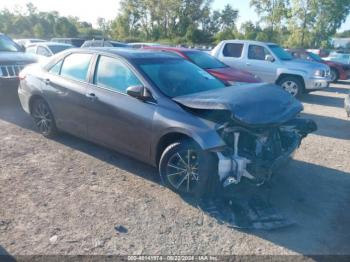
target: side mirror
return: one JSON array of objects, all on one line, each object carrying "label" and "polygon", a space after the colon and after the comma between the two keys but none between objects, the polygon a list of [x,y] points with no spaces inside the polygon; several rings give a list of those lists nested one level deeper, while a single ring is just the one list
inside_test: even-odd
[{"label": "side mirror", "polygon": [[137,99],[143,100],[143,101],[150,97],[149,96],[147,90],[144,86],[129,86],[126,91],[128,95]]},{"label": "side mirror", "polygon": [[268,54],[268,55],[265,56],[265,61],[272,62],[276,61],[275,60],[273,56]]}]

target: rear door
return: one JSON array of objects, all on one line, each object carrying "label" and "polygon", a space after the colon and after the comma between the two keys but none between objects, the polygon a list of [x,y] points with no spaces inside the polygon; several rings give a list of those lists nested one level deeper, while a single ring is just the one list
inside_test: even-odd
[{"label": "rear door", "polygon": [[90,99],[88,107],[89,111],[88,130],[89,139],[93,140],[108,147],[115,149],[140,159],[148,161],[150,156],[150,147],[152,135],[152,123],[156,107],[155,103],[141,101],[127,95],[126,90],[129,86],[143,85],[143,84],[136,72],[125,62],[118,58],[106,56],[103,55],[98,58],[92,83],[89,88]]},{"label": "rear door", "polygon": [[58,128],[81,137],[87,138],[87,112],[86,108],[87,102],[86,96],[88,83],[88,79],[90,67],[93,56],[92,54],[78,53],[73,53],[61,60],[49,70],[48,78],[44,79],[47,87],[48,100],[53,111]]},{"label": "rear door", "polygon": [[234,67],[241,69],[244,69],[245,65],[244,50],[244,43],[230,43],[230,42],[224,44],[221,51],[219,53],[219,60],[228,65]]}]

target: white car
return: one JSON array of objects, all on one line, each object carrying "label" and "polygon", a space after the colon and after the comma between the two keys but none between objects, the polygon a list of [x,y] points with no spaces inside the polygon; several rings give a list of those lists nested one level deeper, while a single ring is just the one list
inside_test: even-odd
[{"label": "white car", "polygon": [[212,50],[211,54],[226,64],[254,74],[258,76],[265,82],[275,83],[281,86],[293,96],[298,96],[305,92],[327,88],[330,81],[330,68],[326,65],[318,63],[296,59],[277,44],[254,41],[242,40],[226,40],[221,42]]},{"label": "white car", "polygon": [[35,54],[39,56],[46,57],[50,57],[58,53],[70,48],[74,48],[74,46],[70,44],[51,42],[39,42],[41,43],[36,43],[28,45],[26,48],[26,53],[30,53]]}]

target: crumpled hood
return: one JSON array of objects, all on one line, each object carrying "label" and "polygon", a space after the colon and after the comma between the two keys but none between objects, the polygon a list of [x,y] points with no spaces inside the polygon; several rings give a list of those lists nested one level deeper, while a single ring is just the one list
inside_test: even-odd
[{"label": "crumpled hood", "polygon": [[282,124],[292,119],[304,109],[300,102],[278,86],[273,84],[264,84],[250,84],[219,89],[182,96],[173,98],[173,100],[182,105],[192,109],[215,110],[223,110],[232,112],[232,117],[246,125],[256,126],[267,125],[277,125]]},{"label": "crumpled hood", "polygon": [[23,65],[37,62],[37,60],[38,60],[36,56],[31,54],[20,52],[0,52],[0,64],[23,64]]}]

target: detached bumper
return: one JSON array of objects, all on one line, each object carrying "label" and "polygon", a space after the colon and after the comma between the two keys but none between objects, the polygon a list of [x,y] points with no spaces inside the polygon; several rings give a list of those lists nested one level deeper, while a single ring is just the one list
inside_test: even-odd
[{"label": "detached bumper", "polygon": [[330,84],[331,79],[327,78],[310,78],[305,80],[305,89],[308,90],[317,90],[327,88],[329,87],[329,82]]}]

